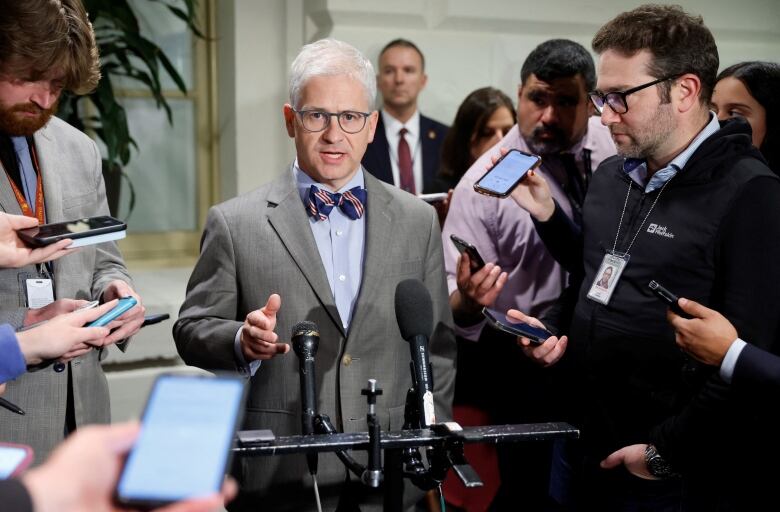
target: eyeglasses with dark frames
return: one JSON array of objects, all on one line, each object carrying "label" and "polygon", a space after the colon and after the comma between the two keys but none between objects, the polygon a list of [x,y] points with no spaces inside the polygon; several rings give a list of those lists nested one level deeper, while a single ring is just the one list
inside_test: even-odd
[{"label": "eyeglasses with dark frames", "polygon": [[318,109],[300,110],[292,110],[299,115],[304,129],[311,132],[320,132],[329,127],[331,117],[336,117],[340,127],[345,133],[354,134],[360,132],[365,127],[368,116],[372,113],[356,111],[345,111],[333,113]]},{"label": "eyeglasses with dark frames", "polygon": [[628,107],[626,99],[629,95],[644,89],[666,81],[675,79],[682,75],[677,74],[658,79],[624,91],[615,91],[604,94],[597,91],[593,91],[588,94],[591,101],[598,111],[602,114],[604,109],[607,105],[617,114],[624,114],[628,111]]}]

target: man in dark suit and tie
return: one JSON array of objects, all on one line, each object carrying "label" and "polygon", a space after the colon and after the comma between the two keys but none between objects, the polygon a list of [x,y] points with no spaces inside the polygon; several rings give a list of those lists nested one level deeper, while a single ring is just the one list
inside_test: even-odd
[{"label": "man in dark suit and tie", "polygon": [[449,127],[419,113],[417,105],[418,96],[427,83],[424,56],[415,44],[405,39],[396,39],[387,44],[380,53],[377,81],[384,102],[378,120],[374,140],[368,146],[362,161],[363,167],[384,182],[395,185],[411,193],[429,192],[440,167],[441,146]]},{"label": "man in dark suit and tie", "polygon": [[[184,362],[207,369],[245,372],[250,387],[243,429],[268,428],[278,435],[301,434],[301,401],[297,358],[288,351],[292,326],[307,319],[319,327],[320,339],[316,362],[317,412],[328,414],[336,428],[345,432],[366,431],[367,405],[360,392],[373,377],[383,391],[376,404],[382,429],[398,430],[403,426],[406,391],[411,385],[409,348],[400,335],[394,311],[394,292],[398,283],[409,278],[422,281],[432,296],[434,332],[430,342],[437,421],[450,417],[454,378],[455,346],[447,298],[439,227],[434,208],[374,178],[359,165],[366,147],[374,135],[378,113],[371,110],[376,91],[375,76],[371,63],[351,45],[328,38],[305,46],[291,66],[290,103],[283,106],[287,133],[295,140],[296,160],[275,181],[210,209],[200,251],[173,334]],[[304,455],[294,455],[240,459],[237,471],[242,491],[231,510],[313,510],[316,506]],[[355,481],[334,454],[319,454],[318,484],[324,510],[381,510],[381,497]],[[406,507],[411,505],[415,496],[407,494]]]}]

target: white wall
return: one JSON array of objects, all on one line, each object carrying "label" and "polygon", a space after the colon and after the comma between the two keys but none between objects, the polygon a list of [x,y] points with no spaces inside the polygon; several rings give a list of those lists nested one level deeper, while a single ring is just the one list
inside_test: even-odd
[{"label": "white wall", "polygon": [[[222,167],[223,187],[222,197],[226,198],[272,179],[293,159],[293,149],[285,134],[280,111],[286,96],[287,68],[303,43],[322,37],[332,36],[354,44],[375,62],[380,48],[391,39],[404,36],[418,44],[426,56],[429,83],[420,99],[421,111],[449,125],[463,97],[476,88],[493,84],[515,99],[520,67],[526,55],[540,42],[555,37],[571,38],[589,48],[592,36],[601,25],[616,14],[643,3],[635,0],[544,0],[398,0],[391,2],[375,0],[218,0],[219,38],[225,38],[220,50],[220,125],[222,129]],[[686,0],[678,2],[689,12],[701,14],[718,41],[722,66],[749,59],[780,60],[780,0]]]}]

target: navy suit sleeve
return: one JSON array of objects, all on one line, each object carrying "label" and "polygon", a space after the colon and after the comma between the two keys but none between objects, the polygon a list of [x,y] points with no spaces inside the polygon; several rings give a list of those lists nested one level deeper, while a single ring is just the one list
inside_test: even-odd
[{"label": "navy suit sleeve", "polygon": [[741,352],[737,360],[731,384],[737,390],[747,392],[754,388],[765,389],[769,388],[774,391],[780,390],[780,357],[748,343]]}]

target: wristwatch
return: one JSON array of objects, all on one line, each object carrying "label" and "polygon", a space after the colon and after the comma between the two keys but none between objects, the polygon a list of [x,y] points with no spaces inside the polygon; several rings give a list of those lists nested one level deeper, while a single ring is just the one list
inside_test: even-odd
[{"label": "wristwatch", "polygon": [[645,449],[645,460],[648,470],[652,476],[662,479],[675,478],[681,476],[673,470],[671,466],[657,451],[654,445],[648,444]]}]

